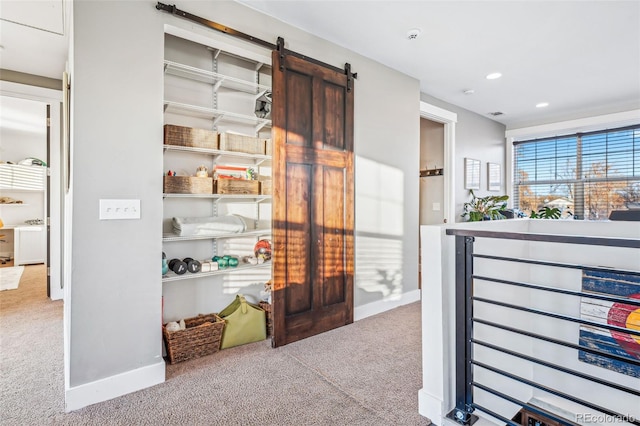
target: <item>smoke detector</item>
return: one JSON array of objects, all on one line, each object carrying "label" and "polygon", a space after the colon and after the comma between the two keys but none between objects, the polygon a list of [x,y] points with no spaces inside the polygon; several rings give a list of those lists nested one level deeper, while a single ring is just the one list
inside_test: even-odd
[{"label": "smoke detector", "polygon": [[411,41],[417,39],[420,35],[422,31],[420,29],[416,28],[409,30],[406,35],[407,39]]}]

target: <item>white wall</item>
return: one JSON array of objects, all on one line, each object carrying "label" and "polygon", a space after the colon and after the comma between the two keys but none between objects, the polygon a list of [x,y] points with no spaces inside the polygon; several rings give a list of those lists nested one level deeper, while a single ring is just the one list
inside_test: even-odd
[{"label": "white wall", "polygon": [[[160,269],[162,216],[162,142],[163,46],[165,23],[207,37],[221,37],[214,32],[155,9],[155,1],[130,2],[78,1],[74,3],[73,59],[70,65],[72,81],[73,209],[73,235],[69,317],[69,385],[67,391],[67,409],[73,409],[162,381],[164,372],[161,356],[161,295]],[[356,305],[385,309],[406,301],[404,295],[417,293],[418,224],[419,86],[418,81],[233,2],[188,2],[180,3],[180,8],[270,41],[283,35],[288,47],[339,67],[349,61],[358,76],[355,88],[356,206],[367,197],[379,207],[372,223],[370,212],[356,211]],[[132,198],[141,200],[141,220],[98,221],[98,201],[102,198]],[[363,255],[363,249],[391,246],[393,257],[382,273],[371,274],[379,262]],[[389,171],[388,175],[370,175],[370,170]]]},{"label": "white wall", "polygon": [[[453,344],[456,333],[453,314],[455,310],[455,259],[454,237],[444,235],[445,227],[423,226],[421,230],[423,253],[423,388],[420,392],[420,413],[442,425],[442,419],[454,406],[455,351]],[[608,247],[476,238],[474,252],[628,270],[639,270],[640,250]],[[640,417],[640,411],[635,397],[575,378],[474,345],[474,358],[526,378],[530,378],[556,389],[636,418]],[[578,361],[577,351],[538,341],[483,325],[475,325],[474,337],[529,355],[636,389],[640,386],[640,380]],[[599,236],[640,239],[640,226],[632,222],[591,222],[555,220],[509,220],[459,224],[452,227],[461,228],[553,234]],[[474,265],[474,274],[576,290],[581,290],[581,271],[477,259]],[[473,287],[476,295],[524,306],[528,306],[575,317],[580,317],[580,298],[557,295],[476,280]],[[576,343],[579,329],[577,324],[538,316],[475,302],[474,316]],[[474,380],[488,385],[525,402],[535,398],[537,404],[566,417],[589,411],[557,398],[501,377],[480,368],[474,368]],[[507,417],[511,417],[518,410],[516,406],[477,390],[473,400]]]},{"label": "white wall", "polygon": [[[457,120],[455,132],[455,166],[453,171],[444,170],[445,175],[451,172],[455,173],[455,207],[454,216],[457,223],[464,220],[461,216],[463,203],[470,199],[469,191],[464,188],[464,158],[473,158],[481,161],[481,189],[473,192],[479,196],[503,194],[507,192],[504,179],[505,175],[505,126],[495,121],[438,99],[426,94],[422,93],[420,97],[422,101],[439,107],[457,114]],[[487,162],[501,164],[503,181],[500,192],[487,192]]]}]

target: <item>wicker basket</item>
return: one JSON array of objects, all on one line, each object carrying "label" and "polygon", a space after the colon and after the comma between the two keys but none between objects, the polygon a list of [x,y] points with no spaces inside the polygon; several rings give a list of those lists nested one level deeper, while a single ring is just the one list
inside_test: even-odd
[{"label": "wicker basket", "polygon": [[232,133],[221,133],[219,136],[219,149],[225,151],[232,151],[253,154],[265,154],[265,138],[260,138]]},{"label": "wicker basket", "polygon": [[264,180],[260,181],[261,195],[272,195],[272,180],[270,179],[268,180]]},{"label": "wicker basket", "polygon": [[214,181],[214,193],[220,194],[255,195],[260,194],[260,182],[256,180],[230,179],[218,179]]},{"label": "wicker basket", "polygon": [[187,329],[170,332],[163,326],[163,333],[169,359],[171,364],[212,354],[219,351],[220,347],[221,338],[225,323],[217,314],[208,314],[186,319],[184,320]]},{"label": "wicker basket", "polygon": [[260,300],[259,305],[265,312],[266,318],[267,333],[267,337],[273,335],[273,322],[272,305],[266,302]]},{"label": "wicker basket", "polygon": [[182,176],[163,176],[163,187],[164,193],[196,194],[211,194],[213,191],[213,179],[206,177]]},{"label": "wicker basket", "polygon": [[218,149],[218,133],[210,130],[171,125],[168,124],[164,126],[164,144],[188,147],[214,149]]}]

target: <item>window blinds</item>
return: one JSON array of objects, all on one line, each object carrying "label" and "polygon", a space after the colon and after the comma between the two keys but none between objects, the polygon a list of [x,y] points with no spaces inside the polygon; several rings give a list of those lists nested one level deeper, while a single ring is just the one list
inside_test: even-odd
[{"label": "window blinds", "polygon": [[599,220],[608,218],[611,210],[624,209],[640,201],[640,125],[593,132],[514,142],[514,205],[526,213],[546,206],[559,208],[565,217],[573,215],[577,219]]}]

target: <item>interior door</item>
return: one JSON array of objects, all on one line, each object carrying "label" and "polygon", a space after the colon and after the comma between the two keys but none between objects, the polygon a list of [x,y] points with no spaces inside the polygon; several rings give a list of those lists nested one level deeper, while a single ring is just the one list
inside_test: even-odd
[{"label": "interior door", "polygon": [[273,51],[273,108],[272,112],[274,147],[273,172],[273,303],[274,326],[272,346],[279,346],[330,330],[353,322],[354,219],[353,136],[353,88],[348,88],[347,75],[291,55],[280,56],[279,51]]}]

